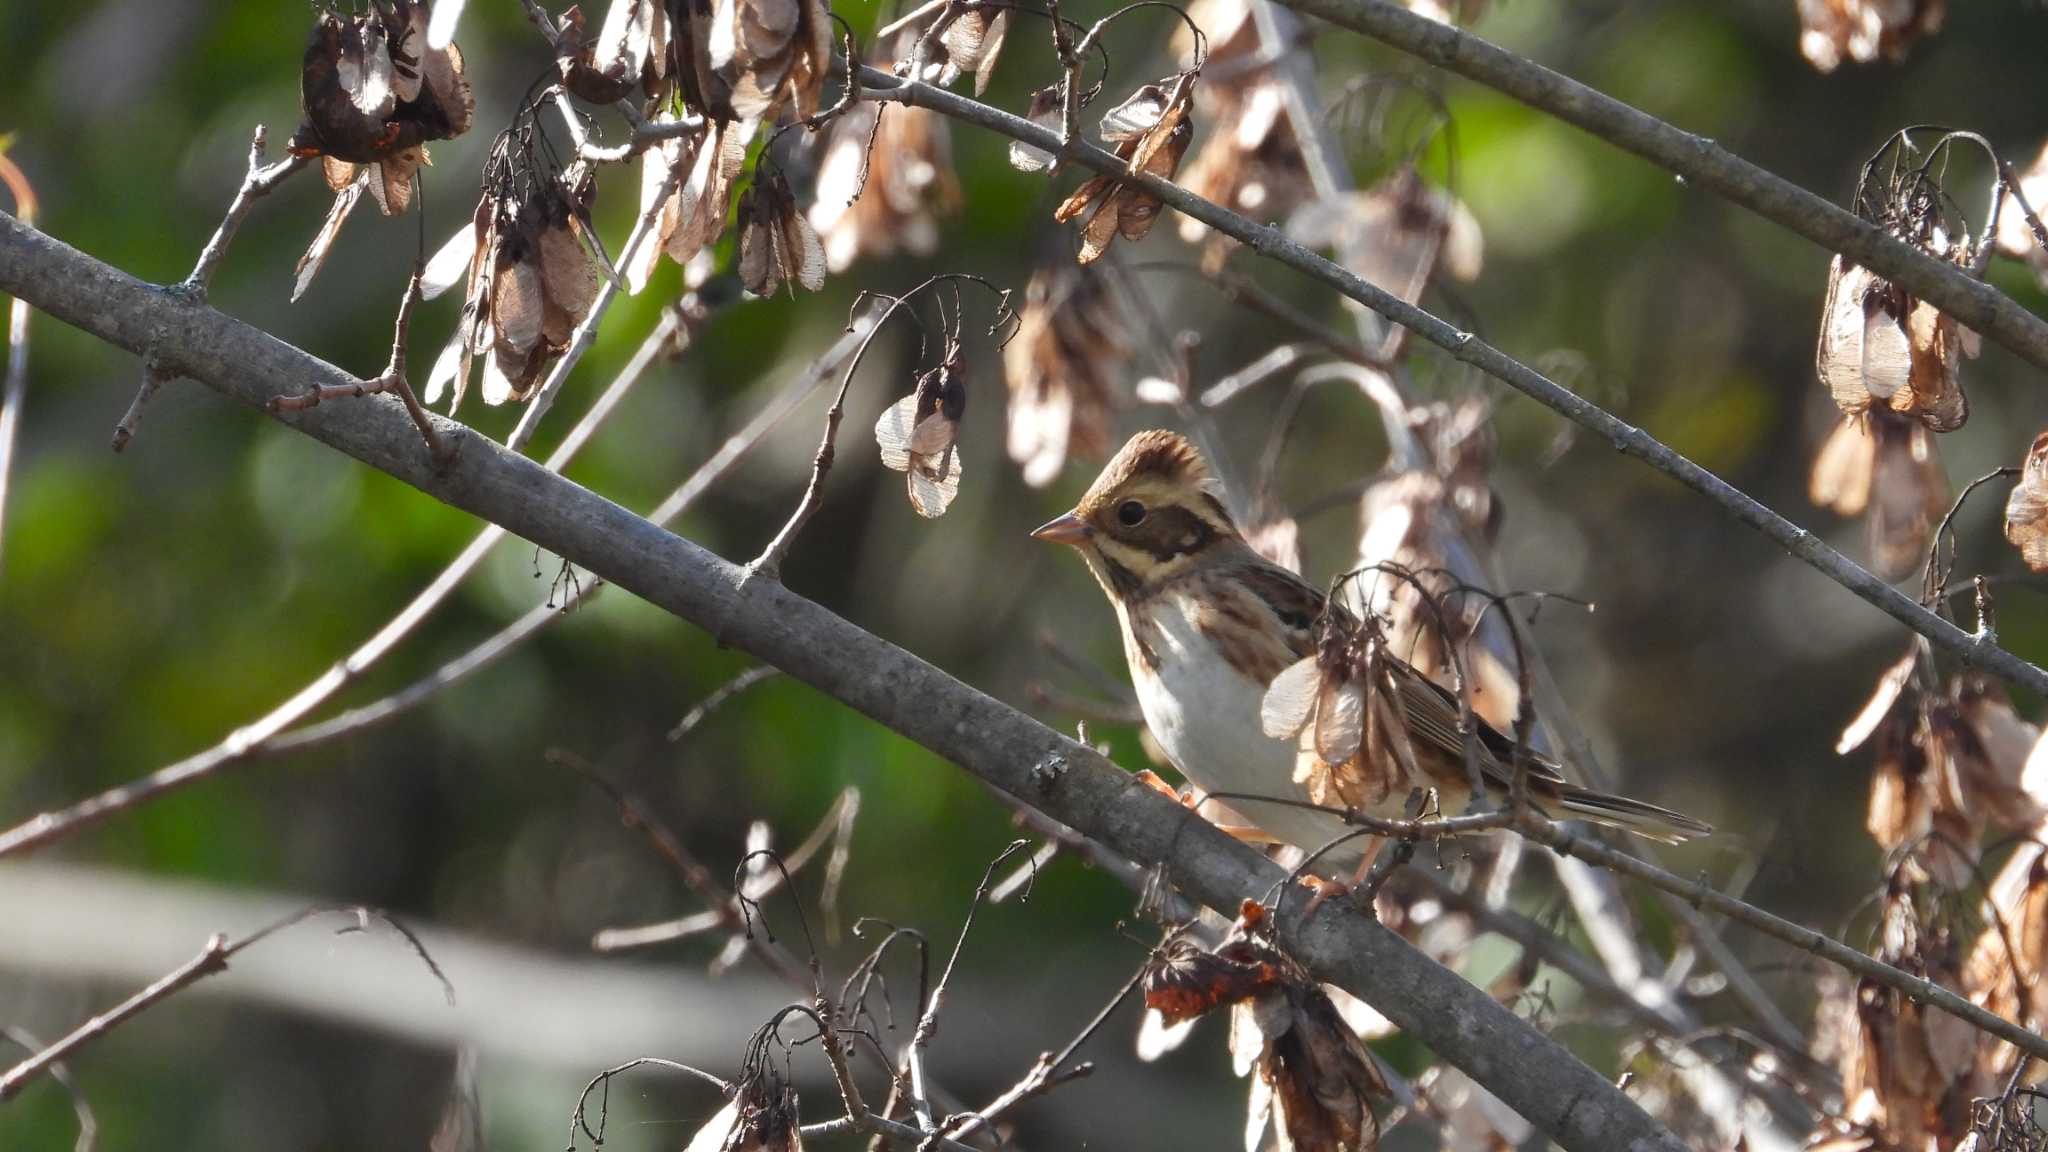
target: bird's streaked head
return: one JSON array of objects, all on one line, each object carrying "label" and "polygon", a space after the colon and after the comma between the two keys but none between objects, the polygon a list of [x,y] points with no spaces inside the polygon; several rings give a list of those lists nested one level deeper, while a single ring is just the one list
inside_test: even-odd
[{"label": "bird's streaked head", "polygon": [[1215,547],[1241,539],[1221,499],[1221,488],[1192,442],[1174,432],[1156,430],[1137,433],[1113,458],[1073,510],[1032,532],[1034,538],[1072,545],[1080,551],[1112,597],[1132,597],[1181,572]]}]

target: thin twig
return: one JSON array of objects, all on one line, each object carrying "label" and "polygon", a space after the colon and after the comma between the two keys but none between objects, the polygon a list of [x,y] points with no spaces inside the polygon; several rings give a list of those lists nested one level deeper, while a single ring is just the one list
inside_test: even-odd
[{"label": "thin twig", "polygon": [[225,934],[215,933],[192,959],[111,1009],[87,1020],[68,1034],[0,1075],[0,1104],[14,1097],[26,1084],[129,1019],[195,982],[226,969],[232,957],[283,930],[321,914],[339,911],[356,916],[360,930],[372,918],[380,919],[402,935],[441,984],[451,1005],[454,1001],[454,989],[415,935],[388,914],[362,906],[319,905],[303,909],[232,942]]},{"label": "thin twig", "polygon": [[385,370],[375,378],[344,385],[316,386],[302,394],[274,396],[267,407],[272,415],[315,408],[325,400],[381,394],[397,395],[418,430],[436,467],[445,468],[450,461],[450,447],[444,444],[413,390],[406,376],[407,349],[413,313],[422,296],[422,269],[417,261],[396,317],[390,356]]},{"label": "thin twig", "polygon": [[1972,277],[1957,265],[1934,258],[1820,197],[1738,157],[1710,139],[1686,131],[1460,29],[1423,17],[1387,0],[1279,0],[1298,11],[1317,16],[1497,90],[1682,177],[1687,186],[1708,191],[1862,265],[2040,367],[2048,367],[2048,322],[2026,311],[1996,288]]},{"label": "thin twig", "polygon": [[306,156],[293,155],[273,165],[264,165],[267,142],[265,126],[259,124],[253,131],[245,177],[220,224],[201,252],[192,271],[182,285],[184,290],[203,300],[235,234],[253,207],[255,200],[269,193],[308,163]]},{"label": "thin twig", "polygon": [[[235,730],[213,746],[152,773],[56,811],[48,812],[0,833],[0,858],[30,851],[68,837],[107,818],[208,777],[224,768],[269,754],[294,751],[344,737],[397,716],[502,657],[554,617],[554,611],[538,608],[468,653],[394,695],[309,728],[287,734],[285,730],[364,675],[430,617],[508,533],[494,523],[481,530],[458,556],[399,612],[356,649],[268,713]],[[544,467],[556,473],[572,461],[668,346],[677,321],[668,311],[610,386],[551,455]],[[724,474],[740,453],[722,450],[691,479],[705,481],[699,486],[684,485],[689,504],[716,478]],[[768,427],[750,427],[742,442],[750,446]]]},{"label": "thin twig", "polygon": [[[96,1142],[98,1126],[96,1117],[87,1098],[73,1077],[67,1065],[58,1060],[49,1064],[47,1071],[51,1078],[69,1095],[77,1122],[78,1131],[73,1152],[92,1152]],[[17,1026],[0,1026],[0,1038],[9,1041],[32,1055],[46,1047],[41,1040],[25,1029]]]},{"label": "thin twig", "polygon": [[1043,1052],[1026,1075],[982,1109],[966,1115],[955,1128],[950,1120],[943,1132],[947,1135],[964,1139],[982,1128],[992,1128],[996,1121],[1016,1105],[1045,1094],[1060,1085],[1092,1074],[1094,1067],[1089,1061],[1068,1068],[1067,1062],[1094,1035],[1141,984],[1148,970],[1142,964],[1119,990],[1059,1052]]},{"label": "thin twig", "polygon": [[[1975,636],[1938,617],[1806,531],[1651,436],[1474,336],[1388,293],[1285,237],[1277,228],[1252,222],[1151,174],[1127,172],[1125,162],[1092,145],[1077,143],[1070,151],[1083,165],[1103,174],[1118,175],[1185,214],[1243,242],[1256,253],[1298,270],[1424,337],[1457,358],[1506,383],[1706,497],[1734,519],[1761,533],[1813,568],[1954,655],[2037,694],[2048,696],[2048,672],[2012,654],[1986,637]],[[862,82],[871,99],[915,105],[1048,150],[1060,146],[1053,133],[1030,122],[946,90],[867,69]],[[2043,358],[2048,361],[2048,333],[2044,333]]]}]

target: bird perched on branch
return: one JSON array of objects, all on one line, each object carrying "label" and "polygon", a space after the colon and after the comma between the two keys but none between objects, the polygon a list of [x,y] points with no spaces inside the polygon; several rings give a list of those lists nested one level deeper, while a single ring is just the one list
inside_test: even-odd
[{"label": "bird perched on branch", "polygon": [[[1219,486],[1196,447],[1176,433],[1149,430],[1130,439],[1072,511],[1038,528],[1032,536],[1079,550],[1117,611],[1131,673],[1147,726],[1185,777],[1204,792],[1226,794],[1229,806],[1271,839],[1314,852],[1348,831],[1341,815],[1314,807],[1350,808],[1380,819],[1404,818],[1412,795],[1434,789],[1442,813],[1457,814],[1473,795],[1459,698],[1390,652],[1370,618],[1362,621],[1250,547],[1225,508]],[[1712,831],[1701,821],[1644,802],[1576,787],[1565,780],[1558,763],[1522,747],[1530,804],[1542,811],[1590,820],[1672,843]],[[1518,753],[1515,741],[1473,716],[1473,761],[1490,800],[1506,804]],[[1354,840],[1332,855],[1355,860],[1365,845]]]}]

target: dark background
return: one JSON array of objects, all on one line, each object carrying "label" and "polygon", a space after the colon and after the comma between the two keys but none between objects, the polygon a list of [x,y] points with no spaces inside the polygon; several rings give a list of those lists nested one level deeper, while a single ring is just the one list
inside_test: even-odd
[{"label": "dark background", "polygon": [[[495,1022],[449,1007],[389,933],[335,938],[312,926],[275,944],[310,959],[264,979],[238,968],[95,1045],[75,1066],[111,1149],[248,1145],[298,1149],[423,1146],[440,1108],[454,1033],[479,1038],[487,1130],[495,1148],[557,1148],[581,1082],[656,1037],[729,1075],[749,1027],[734,1009],[787,996],[750,964],[719,986],[701,975],[716,940],[675,945],[629,960],[588,959],[591,932],[698,907],[600,795],[542,755],[565,748],[645,793],[697,853],[724,870],[754,819],[791,845],[849,784],[864,798],[842,904],[950,939],[984,865],[1014,833],[1003,809],[963,773],[800,686],[774,680],[732,703],[680,750],[662,737],[689,705],[747,663],[694,629],[614,592],[421,712],[341,746],[237,769],[0,871],[0,1017],[50,1038],[196,950],[209,932],[249,930],[274,906],[354,901],[504,945],[528,976]],[[134,359],[40,317],[0,574],[0,822],[14,823],[191,754],[274,706],[383,624],[469,540],[473,521],[187,382],[167,389],[122,457],[105,448],[140,374]],[[1879,851],[1861,831],[1867,764],[1832,755],[1833,738],[1904,643],[1899,627],[1666,479],[1565,428],[1546,411],[1423,353],[1415,371],[1437,394],[1498,396],[1507,583],[1593,600],[1596,613],[1547,609],[1537,629],[1579,719],[1632,792],[1708,818],[1723,831],[1674,859],[1717,878],[1755,871],[1750,897],[1785,916],[1835,929],[1874,883]],[[1574,386],[1859,558],[1863,531],[1806,505],[1805,469],[1835,416],[1810,368],[1827,254],[1491,92],[1450,81],[1460,191],[1486,230],[1486,272],[1446,305],[1524,359],[1572,349],[1591,366]],[[45,230],[148,280],[181,279],[240,180],[251,125],[269,124],[274,152],[295,122],[305,4],[166,0],[65,4],[0,2],[0,131],[42,195]],[[2047,13],[2011,0],[1964,4],[1904,62],[1816,75],[1798,55],[1793,0],[1646,3],[1503,0],[1478,31],[1840,201],[1861,162],[1896,126],[1934,121],[1981,131],[2024,168],[2045,134]],[[1011,702],[1040,678],[1082,689],[1036,642],[1046,629],[1122,677],[1112,614],[1077,561],[1024,537],[1086,486],[1094,463],[1074,463],[1052,491],[1030,492],[1003,458],[999,354],[973,339],[964,494],[942,521],[917,519],[866,439],[876,413],[909,386],[909,328],[857,380],[825,506],[785,568],[789,585]],[[1005,166],[1005,140],[954,131],[965,202],[935,259],[860,264],[817,299],[751,301],[723,312],[681,362],[660,365],[569,474],[632,508],[649,508],[835,335],[858,288],[899,291],[935,270],[972,271],[1021,290],[1048,206],[1040,182]],[[1094,1012],[1144,953],[1128,890],[1066,859],[978,924],[933,1055],[937,1075],[970,1101],[987,1099]],[[318,179],[301,175],[255,209],[215,283],[214,304],[361,375],[380,369],[418,222],[359,211],[308,297],[287,305],[292,265],[328,203]],[[1161,1066],[1133,1066],[1126,1016],[1087,1051],[1104,1069],[1021,1113],[1035,1143],[1233,1144],[1243,1108],[1214,1025]],[[547,57],[511,0],[472,0],[460,35],[478,88],[478,130],[435,149],[426,191],[430,248],[465,214],[482,151]],[[430,671],[546,596],[556,561],[508,542],[433,621],[346,697],[362,703]],[[819,429],[815,399],[678,527],[735,560],[757,552],[797,500]],[[2048,410],[2024,364],[1990,346],[1964,373],[1973,419],[1940,443],[1955,484],[2020,457]],[[1280,472],[1282,494],[1303,501],[1380,467],[1378,418],[1354,392],[1312,395]],[[1147,279],[1160,312],[1205,332],[1197,375],[1208,381],[1263,352],[1273,333],[1182,276]],[[677,1147],[714,1106],[708,1092],[652,1077],[614,1091],[614,1148]],[[638,343],[678,281],[668,266],[646,294],[618,305],[539,438],[544,451]],[[66,1148],[72,1125],[62,1094],[43,1084],[0,1110],[0,1147]],[[1053,74],[1036,25],[1016,28],[987,98],[1013,110]],[[1961,516],[1962,571],[2016,572],[1990,497]],[[2048,622],[2035,591],[2016,585],[1999,600],[2002,641],[2030,659],[2048,656]],[[1338,32],[1316,44],[1325,84],[1415,65]],[[1303,526],[1311,576],[1325,577],[1353,554],[1354,516],[1334,510]],[[1267,389],[1223,410],[1224,438],[1248,469],[1280,392]],[[1812,978],[1781,949],[1735,937],[1799,1020]],[[1131,21],[1112,88],[1156,76],[1163,30]],[[615,246],[637,198],[637,171],[607,173],[599,221]],[[1341,325],[1343,312],[1288,272],[1236,265]],[[424,306],[415,347],[438,349],[457,305]],[[2029,272],[2003,264],[1992,275],[2028,307],[2043,305]],[[518,415],[472,401],[462,416],[501,436]],[[1166,225],[1134,253],[1149,261],[1187,253]],[[392,978],[349,999],[351,973],[374,959]],[[1145,763],[1131,732],[1098,730],[1133,768]],[[1531,868],[1524,905],[1552,903],[1547,870]],[[282,1007],[275,986],[344,1005]],[[381,998],[388,1018],[366,1024],[345,1006]],[[1121,432],[1163,421],[1158,410],[1132,410]],[[851,941],[826,949],[835,973],[855,955]]]}]

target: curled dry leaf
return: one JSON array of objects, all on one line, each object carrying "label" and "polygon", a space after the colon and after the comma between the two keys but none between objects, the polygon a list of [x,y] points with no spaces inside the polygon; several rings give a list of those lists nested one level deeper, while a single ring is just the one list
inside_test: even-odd
[{"label": "curled dry leaf", "polygon": [[2007,540],[2018,550],[2029,569],[2036,572],[2048,571],[2048,431],[2036,436],[2027,454],[2019,482],[2009,495],[2005,510],[2004,533]]},{"label": "curled dry leaf", "polygon": [[809,220],[823,240],[828,268],[837,274],[862,257],[884,257],[900,249],[922,257],[937,250],[940,219],[958,210],[961,195],[952,162],[949,132],[944,118],[918,107],[861,103],[835,119],[826,131]]},{"label": "curled dry leaf", "polygon": [[876,424],[875,434],[884,467],[905,473],[910,503],[921,516],[935,518],[943,514],[957,495],[961,469],[957,441],[966,401],[964,366],[955,353],[946,364],[923,373],[914,392],[886,409]]},{"label": "curled dry leaf", "polygon": [[[425,161],[424,143],[465,134],[474,119],[474,100],[457,46],[435,49],[426,45],[426,7],[411,0],[378,0],[368,11],[349,17],[323,11],[312,31],[302,63],[301,94],[303,118],[289,145],[294,155],[325,157],[342,165],[376,164],[388,168],[384,183],[393,187],[409,185],[412,172]],[[355,174],[331,167],[328,182],[338,190],[352,183]],[[402,202],[388,209],[393,213],[404,210]]]},{"label": "curled dry leaf", "polygon": [[1099,273],[1088,267],[1063,260],[1035,271],[1026,291],[1016,331],[1002,351],[1009,396],[1007,446],[1010,457],[1022,466],[1025,483],[1040,488],[1056,479],[1070,455],[1099,460],[1110,452],[1114,430],[1113,402],[1115,383],[1129,363],[1132,351],[1114,299]]},{"label": "curled dry leaf", "polygon": [[[1173,179],[1194,132],[1189,115],[1194,73],[1183,73],[1157,84],[1147,84],[1104,116],[1100,130],[1103,141],[1126,164],[1126,172]],[[1101,257],[1119,235],[1128,240],[1140,240],[1149,232],[1164,203],[1120,176],[1096,176],[1085,182],[1055,210],[1054,219],[1063,223],[1083,216],[1079,262],[1086,265]]]},{"label": "curled dry leaf", "polygon": [[594,37],[588,34],[587,21],[579,6],[573,5],[560,16],[555,61],[564,87],[578,98],[604,106],[637,94],[656,99],[666,90],[670,53],[666,5],[660,0],[612,0],[603,26]]},{"label": "curled dry leaf", "polygon": [[[1254,219],[1270,220],[1288,217],[1311,186],[1294,127],[1287,116],[1283,83],[1269,76],[1243,86],[1207,85],[1203,121],[1216,126],[1188,169],[1185,182],[1191,192]],[[1218,234],[1204,250],[1203,266],[1214,272],[1235,243]],[[1191,217],[1182,217],[1179,230],[1183,240],[1197,244],[1210,234],[1207,225]]]},{"label": "curled dry leaf", "polygon": [[823,289],[826,259],[818,236],[799,210],[781,170],[769,165],[758,167],[755,181],[740,197],[737,214],[740,231],[739,271],[744,288],[760,296],[769,296],[787,283],[792,295],[798,284],[811,291]]},{"label": "curled dry leaf", "polygon": [[365,12],[347,18],[324,10],[314,25],[302,62],[301,84],[302,122],[288,145],[294,155],[321,158],[323,175],[337,200],[295,272],[293,301],[302,296],[323,264],[344,222],[366,190],[386,216],[404,213],[410,204],[415,173],[429,161],[425,142],[458,137],[470,128],[474,114],[473,96],[458,46],[433,49],[426,42],[426,5],[409,0],[381,0]]},{"label": "curled dry leaf", "polygon": [[1830,73],[1846,59],[1859,63],[1902,58],[1915,40],[1938,31],[1945,15],[1946,0],[1796,0],[1801,26],[1800,53],[1820,72]]},{"label": "curled dry leaf", "polygon": [[1146,1006],[1171,1025],[1227,1007],[1231,1012],[1231,1051],[1239,1075],[1254,1074],[1245,1139],[1248,1152],[1261,1152],[1269,1125],[1279,1148],[1307,1152],[1357,1152],[1376,1147],[1379,1128],[1374,1105],[1389,1093],[1370,1055],[1324,991],[1299,965],[1258,936],[1264,909],[1248,902],[1239,921],[1218,948],[1208,952],[1183,939],[1170,943],[1150,960],[1143,979]]},{"label": "curled dry leaf", "polygon": [[1925,556],[1934,530],[1950,505],[1951,493],[1935,440],[1926,424],[1873,405],[1861,416],[1844,417],[1817,454],[1809,478],[1809,496],[1815,504],[1851,518],[1867,513],[1871,569],[1883,579],[1897,579],[1910,573]]}]

